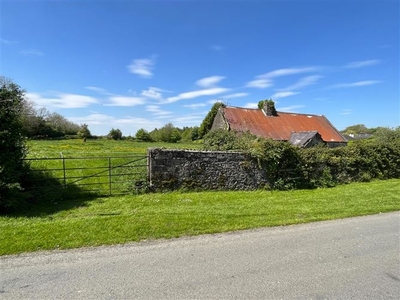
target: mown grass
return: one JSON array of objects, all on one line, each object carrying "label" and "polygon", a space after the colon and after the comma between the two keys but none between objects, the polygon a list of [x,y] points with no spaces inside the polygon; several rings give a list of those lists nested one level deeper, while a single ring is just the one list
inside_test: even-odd
[{"label": "mown grass", "polygon": [[74,201],[53,203],[34,207],[23,213],[0,217],[0,255],[42,250],[61,249],[122,243],[152,239],[167,238],[240,230],[268,226],[278,226],[372,214],[400,210],[400,179],[382,181],[375,181],[368,183],[355,183],[327,189],[287,191],[283,192],[273,191],[263,191],[201,192],[185,193],[179,192],[146,194],[134,196],[111,197],[97,198],[93,200],[78,199]]}]

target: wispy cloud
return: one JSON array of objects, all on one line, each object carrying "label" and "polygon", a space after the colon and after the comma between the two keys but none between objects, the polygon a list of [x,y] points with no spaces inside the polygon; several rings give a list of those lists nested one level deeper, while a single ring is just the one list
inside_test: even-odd
[{"label": "wispy cloud", "polygon": [[292,96],[298,94],[299,94],[299,92],[285,91],[281,92],[278,92],[272,95],[271,97],[272,99],[276,99]]},{"label": "wispy cloud", "polygon": [[301,68],[286,68],[278,69],[258,76],[265,78],[272,78],[284,76],[293,75],[303,73],[308,73],[317,71],[320,69],[317,67],[305,67]]},{"label": "wispy cloud", "polygon": [[256,77],[256,79],[251,81],[247,82],[245,86],[248,87],[254,88],[258,88],[262,89],[270,87],[273,85],[272,82],[273,81],[269,79]]},{"label": "wispy cloud", "polygon": [[143,78],[150,78],[154,75],[152,71],[154,67],[155,63],[155,57],[151,58],[134,59],[127,67],[130,73],[132,73],[138,75]]},{"label": "wispy cloud", "polygon": [[220,94],[221,94],[230,90],[227,88],[217,87],[212,88],[199,90],[198,90],[187,92],[182,93],[176,96],[167,98],[165,102],[170,103],[175,102],[181,100],[185,100],[203,96],[208,96]]},{"label": "wispy cloud", "polygon": [[144,98],[136,97],[116,96],[111,96],[113,97],[109,97],[110,102],[103,105],[108,106],[133,106],[145,104],[145,100]]},{"label": "wispy cloud", "polygon": [[324,76],[316,75],[310,75],[312,76],[308,76],[301,78],[295,83],[283,89],[280,90],[283,90],[288,91],[300,89],[310,85],[312,85],[314,84]]},{"label": "wispy cloud", "polygon": [[4,44],[9,45],[17,43],[16,41],[7,40],[2,38],[0,38],[0,43]]},{"label": "wispy cloud", "polygon": [[193,109],[195,109],[206,106],[208,105],[204,103],[197,103],[195,104],[187,104],[182,106],[185,107]]},{"label": "wispy cloud", "polygon": [[304,73],[308,73],[317,71],[320,68],[316,67],[305,67],[301,68],[284,68],[275,70],[256,76],[254,80],[247,82],[245,86],[247,87],[258,88],[264,89],[272,86],[273,84],[273,78]]},{"label": "wispy cloud", "polygon": [[44,53],[41,51],[34,49],[26,49],[28,50],[23,50],[19,52],[20,54],[28,56],[44,56]]},{"label": "wispy cloud", "polygon": [[245,108],[254,109],[258,108],[258,103],[253,102],[249,102],[245,104],[244,107]]},{"label": "wispy cloud", "polygon": [[146,111],[150,112],[155,116],[162,116],[171,115],[172,113],[173,112],[163,110],[157,105],[147,105],[146,107]]},{"label": "wispy cloud", "polygon": [[226,77],[223,76],[209,76],[211,77],[206,77],[198,80],[196,81],[196,85],[206,88],[213,87],[218,83]]},{"label": "wispy cloud", "polygon": [[290,105],[292,106],[283,107],[279,107],[279,111],[286,112],[298,112],[298,109],[305,107],[304,105]]},{"label": "wispy cloud", "polygon": [[127,116],[122,118],[116,118],[113,116],[106,115],[104,114],[94,113],[92,114],[80,117],[68,117],[69,120],[75,123],[81,124],[84,123],[90,125],[104,125],[108,127],[112,127],[112,126],[116,127],[118,125],[130,125],[137,126],[137,128],[143,127],[150,128],[162,124],[148,119],[143,118],[131,117]]},{"label": "wispy cloud", "polygon": [[154,87],[150,87],[146,90],[142,90],[141,95],[142,96],[148,98],[150,98],[156,100],[161,100],[163,99],[162,92],[166,92],[165,90]]},{"label": "wispy cloud", "polygon": [[344,67],[347,68],[360,68],[369,66],[376,65],[381,63],[381,60],[377,59],[373,59],[371,60],[357,61],[351,62],[345,65]]},{"label": "wispy cloud", "polygon": [[333,85],[327,88],[346,88],[357,87],[373,85],[381,83],[383,81],[373,80],[368,80],[366,81],[361,81],[350,83],[342,83]]},{"label": "wispy cloud", "polygon": [[350,109],[345,109],[339,114],[344,115],[349,115],[353,113],[354,112]]},{"label": "wispy cloud", "polygon": [[100,94],[105,94],[108,92],[103,88],[92,86],[86,86],[85,88],[88,90],[90,90]]},{"label": "wispy cloud", "polygon": [[90,106],[90,105],[98,103],[98,100],[92,97],[82,95],[72,94],[59,93],[52,97],[43,97],[42,95],[35,93],[27,93],[26,96],[27,98],[37,104],[38,106],[48,108],[50,107],[55,108],[81,108]]},{"label": "wispy cloud", "polygon": [[242,97],[248,96],[248,93],[244,93],[245,92],[241,93],[236,93],[222,96],[222,98],[226,99],[230,99]]}]

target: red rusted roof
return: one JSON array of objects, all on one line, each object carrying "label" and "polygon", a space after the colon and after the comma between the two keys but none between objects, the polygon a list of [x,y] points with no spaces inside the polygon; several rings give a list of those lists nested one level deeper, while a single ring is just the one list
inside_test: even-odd
[{"label": "red rusted roof", "polygon": [[292,132],[317,131],[325,142],[347,142],[344,138],[328,120],[325,116],[282,112],[278,112],[278,116],[266,116],[261,109],[250,109],[234,107],[226,107],[222,110],[225,119],[229,125],[231,130],[240,131],[248,131],[255,135],[276,140],[289,140]]}]

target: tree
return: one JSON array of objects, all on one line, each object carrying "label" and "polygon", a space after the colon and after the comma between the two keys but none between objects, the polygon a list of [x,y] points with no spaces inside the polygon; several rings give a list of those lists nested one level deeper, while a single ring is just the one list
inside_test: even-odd
[{"label": "tree", "polygon": [[135,138],[140,141],[147,142],[153,141],[152,140],[149,133],[145,130],[142,128],[140,129],[136,132]]},{"label": "tree", "polygon": [[114,140],[120,140],[122,137],[122,133],[120,129],[116,129],[112,128],[109,133],[108,136],[109,137],[113,139]]},{"label": "tree", "polygon": [[0,210],[6,210],[13,209],[19,206],[23,201],[21,193],[22,189],[21,183],[26,170],[23,161],[26,155],[26,147],[22,131],[22,116],[24,97],[24,92],[20,87],[4,77],[0,77]]},{"label": "tree", "polygon": [[224,106],[226,105],[221,102],[215,102],[208,114],[206,116],[199,128],[198,133],[200,138],[204,137],[211,129],[214,121],[214,119],[220,107],[226,107]]},{"label": "tree", "polygon": [[77,134],[78,134],[79,137],[83,139],[84,143],[85,142],[87,141],[85,140],[91,136],[91,133],[89,129],[88,130],[88,126],[87,124],[83,124],[80,129]]}]

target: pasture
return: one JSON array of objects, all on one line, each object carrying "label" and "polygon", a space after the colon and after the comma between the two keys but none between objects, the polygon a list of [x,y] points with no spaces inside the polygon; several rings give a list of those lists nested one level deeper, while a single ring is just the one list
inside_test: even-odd
[{"label": "pasture", "polygon": [[69,194],[77,192],[94,192],[100,195],[109,195],[124,194],[132,192],[137,192],[138,186],[142,186],[146,180],[147,172],[147,149],[151,147],[157,147],[185,149],[197,149],[201,148],[201,143],[148,143],[129,140],[121,140],[117,141],[104,139],[83,141],[79,139],[69,140],[42,140],[38,141],[32,140],[28,141],[28,150],[27,161],[38,176],[35,176],[34,189],[43,191],[43,185],[46,193],[57,194]]},{"label": "pasture", "polygon": [[78,157],[101,156],[115,156],[138,155],[136,154],[145,155],[148,148],[155,147],[160,147],[176,149],[200,149],[201,145],[200,143],[163,143],[140,142],[131,140],[119,140],[119,141],[103,139],[95,140],[88,139],[85,144],[81,139],[71,139],[67,140],[29,140],[27,144],[29,149],[27,158],[58,158],[61,154],[65,157]]}]

